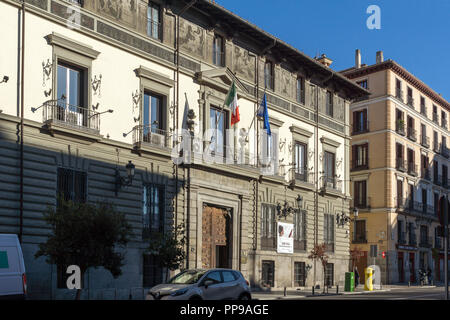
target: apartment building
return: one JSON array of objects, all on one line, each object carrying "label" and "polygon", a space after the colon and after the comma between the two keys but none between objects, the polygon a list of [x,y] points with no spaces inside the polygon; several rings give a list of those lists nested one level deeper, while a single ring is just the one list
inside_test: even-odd
[{"label": "apartment building", "polygon": [[438,211],[438,204],[442,197],[448,200],[449,184],[448,117],[450,109],[450,103],[395,61],[383,59],[383,52],[376,52],[376,64],[370,65],[361,64],[361,53],[357,49],[355,57],[355,66],[341,72],[346,76],[371,92],[370,99],[358,101],[351,105],[352,136],[351,171],[353,206],[359,209],[358,219],[352,224],[352,241],[351,248],[363,251],[357,264],[361,274],[364,267],[377,264],[381,269],[383,283],[404,283],[417,281],[419,269],[431,270],[435,281],[443,280],[443,248]]},{"label": "apartment building", "polygon": [[[133,228],[133,238],[126,248],[123,275],[116,280],[104,269],[88,270],[83,298],[100,299],[115,294],[117,298],[139,297],[148,288],[163,281],[167,272],[159,266],[158,257],[144,253],[153,234],[165,232],[182,223],[186,226],[186,260],[183,268],[229,267],[240,270],[255,288],[295,288],[324,283],[328,285],[342,284],[349,267],[349,224],[336,224],[336,216],[349,216],[350,194],[350,124],[349,107],[351,102],[369,92],[329,68],[329,58],[313,59],[211,1],[93,1],[36,0],[30,1],[1,0],[0,19],[4,37],[0,58],[0,74],[8,75],[10,82],[0,84],[0,233],[18,233],[22,240],[30,296],[36,298],[70,298],[74,293],[64,288],[64,267],[46,264],[44,258],[34,259],[35,253],[50,231],[42,220],[42,212],[49,206],[55,206],[58,192],[75,201],[108,200],[125,213]],[[293,249],[287,253],[278,252],[277,241],[279,221],[293,226]],[[325,242],[330,259],[323,279],[323,267],[307,258],[313,246]],[[231,126],[231,109],[223,103],[234,82],[241,120]],[[267,134],[262,118],[255,117],[265,93],[267,100],[271,135]],[[177,135],[183,128],[192,139]],[[127,169],[134,166],[134,176],[127,177]],[[204,152],[214,158],[213,162],[205,161]]]}]

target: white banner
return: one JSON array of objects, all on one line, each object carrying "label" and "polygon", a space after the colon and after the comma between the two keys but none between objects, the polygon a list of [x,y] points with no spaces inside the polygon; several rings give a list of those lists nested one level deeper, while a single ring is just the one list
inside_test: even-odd
[{"label": "white banner", "polygon": [[278,222],[277,235],[278,233],[277,240],[277,252],[280,253],[293,253],[293,229],[294,225],[286,223]]}]

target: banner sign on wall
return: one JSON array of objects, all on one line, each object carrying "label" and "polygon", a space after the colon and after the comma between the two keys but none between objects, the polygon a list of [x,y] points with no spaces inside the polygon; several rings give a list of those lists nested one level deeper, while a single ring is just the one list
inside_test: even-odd
[{"label": "banner sign on wall", "polygon": [[280,253],[293,253],[293,229],[294,225],[293,224],[278,222],[277,229],[277,252]]}]

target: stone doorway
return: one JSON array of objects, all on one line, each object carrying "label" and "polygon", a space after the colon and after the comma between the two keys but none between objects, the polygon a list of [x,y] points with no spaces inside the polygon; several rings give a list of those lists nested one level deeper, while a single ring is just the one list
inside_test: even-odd
[{"label": "stone doorway", "polygon": [[203,208],[202,217],[202,268],[208,269],[215,268],[232,268],[231,233],[231,209],[204,204]]}]

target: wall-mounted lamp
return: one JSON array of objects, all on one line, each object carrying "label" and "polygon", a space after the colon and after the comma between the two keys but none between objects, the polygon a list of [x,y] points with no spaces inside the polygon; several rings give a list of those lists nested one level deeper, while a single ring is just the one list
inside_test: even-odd
[{"label": "wall-mounted lamp", "polygon": [[306,272],[307,274],[312,268],[313,267],[309,264],[305,266]]},{"label": "wall-mounted lamp", "polygon": [[5,75],[5,77],[4,75],[2,81],[0,81],[0,83],[7,83],[9,81],[9,77]]},{"label": "wall-mounted lamp", "polygon": [[117,196],[120,189],[125,186],[130,186],[134,177],[135,173],[135,166],[130,160],[126,166],[127,175],[127,179],[120,176],[120,173],[118,168],[116,166],[115,177],[116,175],[115,190],[115,195]]},{"label": "wall-mounted lamp", "polygon": [[294,207],[289,206],[288,202],[285,200],[284,204],[282,207],[279,202],[276,207],[277,211],[277,214],[280,218],[283,217],[286,219],[287,216],[295,212],[299,212],[301,209],[303,197],[302,199],[301,195],[297,195],[299,196],[296,199],[297,204],[297,208],[292,208]]},{"label": "wall-mounted lamp", "polygon": [[346,223],[349,223],[356,220],[358,216],[359,212],[357,208],[355,206],[352,211],[354,217],[352,220],[352,218],[348,216],[343,212],[339,215],[339,213],[336,217],[336,222],[338,226],[344,227]]}]

